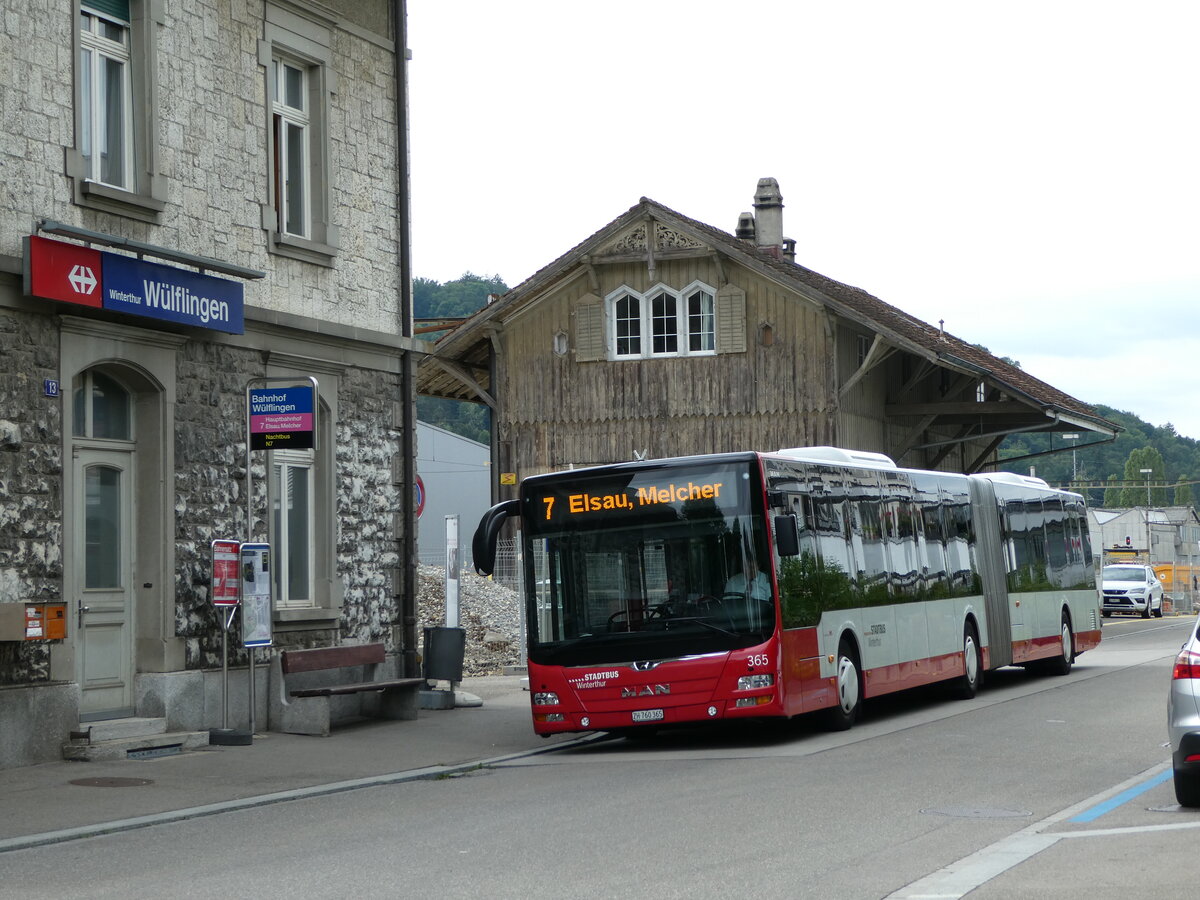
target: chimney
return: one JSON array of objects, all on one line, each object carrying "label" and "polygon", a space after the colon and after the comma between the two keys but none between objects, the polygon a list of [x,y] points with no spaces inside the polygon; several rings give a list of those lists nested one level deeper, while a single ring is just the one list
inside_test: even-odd
[{"label": "chimney", "polygon": [[781,255],[783,244],[782,215],[783,201],[776,178],[760,178],[754,198],[756,245],[777,257]]},{"label": "chimney", "polygon": [[739,215],[735,236],[740,240],[753,242],[755,238],[755,222],[753,213],[749,212],[744,212]]}]

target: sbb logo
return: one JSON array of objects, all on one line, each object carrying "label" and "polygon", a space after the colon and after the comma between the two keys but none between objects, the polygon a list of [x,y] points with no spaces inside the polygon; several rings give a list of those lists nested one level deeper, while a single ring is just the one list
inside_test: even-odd
[{"label": "sbb logo", "polygon": [[91,267],[76,264],[71,270],[68,279],[73,289],[78,293],[86,295],[92,294],[97,284],[97,280]]}]

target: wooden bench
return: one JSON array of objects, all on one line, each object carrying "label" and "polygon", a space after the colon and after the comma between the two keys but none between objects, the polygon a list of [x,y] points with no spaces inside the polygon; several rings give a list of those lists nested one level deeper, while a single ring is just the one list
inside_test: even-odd
[{"label": "wooden bench", "polygon": [[272,683],[279,687],[270,693],[269,728],[287,733],[328,735],[332,725],[344,720],[366,717],[394,719],[416,719],[418,714],[419,691],[426,685],[425,678],[389,678],[385,645],[380,643],[300,650],[285,650],[272,659]]}]

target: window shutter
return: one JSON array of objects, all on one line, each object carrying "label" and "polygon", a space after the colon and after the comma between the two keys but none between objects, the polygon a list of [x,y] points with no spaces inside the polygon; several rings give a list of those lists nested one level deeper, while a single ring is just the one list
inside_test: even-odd
[{"label": "window shutter", "polygon": [[746,296],[744,290],[733,285],[726,285],[718,290],[716,296],[716,353],[726,353],[745,352],[747,348],[746,319]]},{"label": "window shutter", "polygon": [[129,5],[128,0],[82,0],[81,5],[83,9],[92,11],[107,15],[125,22],[130,22]]},{"label": "window shutter", "polygon": [[601,360],[605,358],[605,340],[603,306],[599,298],[593,294],[588,294],[579,299],[575,309],[575,355],[578,362]]}]

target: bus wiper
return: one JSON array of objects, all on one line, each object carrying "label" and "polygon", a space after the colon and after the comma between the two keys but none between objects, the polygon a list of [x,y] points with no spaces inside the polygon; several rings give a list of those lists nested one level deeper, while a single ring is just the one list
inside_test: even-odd
[{"label": "bus wiper", "polygon": [[692,622],[716,632],[730,637],[737,638],[741,637],[741,635],[713,623],[702,617],[672,617],[664,620],[664,627],[669,627],[669,623],[678,622]]}]

